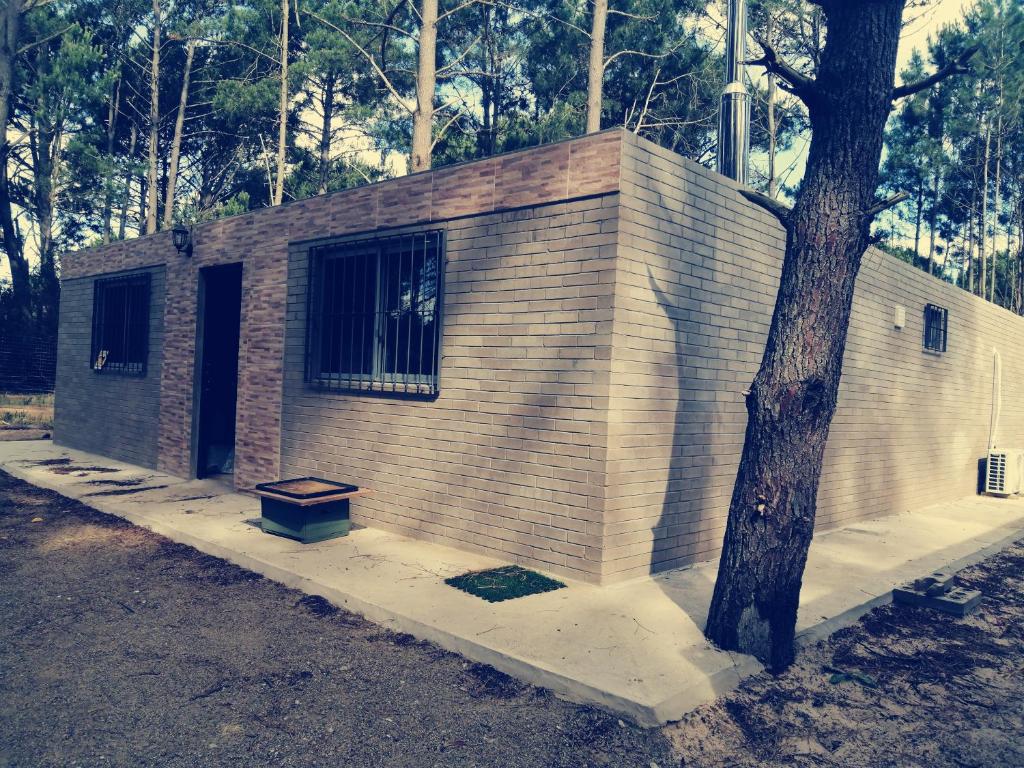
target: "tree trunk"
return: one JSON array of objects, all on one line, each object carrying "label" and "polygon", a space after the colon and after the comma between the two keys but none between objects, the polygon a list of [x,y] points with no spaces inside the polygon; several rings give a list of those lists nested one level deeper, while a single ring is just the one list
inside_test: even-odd
[{"label": "tree trunk", "polygon": [[416,93],[417,104],[413,117],[413,124],[411,160],[411,172],[417,172],[431,168],[432,132],[436,83],[436,48],[438,0],[421,0],[421,21],[419,35]]},{"label": "tree trunk", "polygon": [[13,96],[13,80],[15,63],[19,42],[21,16],[23,12],[23,0],[7,0],[6,6],[0,13],[0,231],[11,274],[13,313],[27,325],[31,318],[31,290],[28,261],[25,257],[21,235],[15,223],[11,199],[8,165],[11,146],[8,139],[8,129]]},{"label": "tree trunk", "polygon": [[188,40],[186,44],[186,55],[178,109],[172,141],[165,194],[163,224],[164,230],[172,227],[175,207],[174,203],[184,123],[188,100],[191,74],[196,44],[195,40]]},{"label": "tree trunk", "polygon": [[812,136],[804,179],[792,211],[785,216],[787,240],[779,290],[762,363],[746,397],[748,421],[706,633],[709,638],[723,648],[753,654],[772,669],[782,669],[792,661],[794,631],[803,572],[813,532],[823,455],[836,402],[856,276],[868,245],[872,214],[865,213],[874,205],[885,125],[890,111],[904,0],[824,0],[821,4],[827,16],[827,36],[809,101]]},{"label": "tree trunk", "polygon": [[325,78],[322,97],[323,118],[319,146],[319,176],[318,193],[324,195],[328,190],[330,175],[331,159],[330,155],[331,151],[333,128],[333,117],[335,97],[335,80],[333,75],[329,74]]},{"label": "tree trunk", "polygon": [[[47,119],[45,108],[41,98],[37,108],[38,117],[32,120],[29,130],[30,149],[33,157],[32,190],[32,204],[38,235],[39,279],[38,306],[38,326],[48,333],[55,333],[59,287],[56,270],[54,236],[54,217],[58,158],[61,142],[60,132]],[[42,76],[48,74],[49,53],[43,45],[36,49],[35,70]]]},{"label": "tree trunk", "polygon": [[119,220],[118,235],[118,240],[124,240],[126,235],[126,227],[130,198],[131,198],[132,176],[131,164],[134,160],[136,151],[138,135],[138,128],[134,120],[131,123],[128,156],[128,166],[125,170],[124,177],[124,190]]},{"label": "tree trunk", "polygon": [[991,252],[991,283],[989,299],[993,304],[996,300],[997,260],[997,239],[999,228],[999,221],[1001,201],[1002,165],[1002,115],[1000,114],[997,121],[994,191],[993,218],[992,225]]},{"label": "tree trunk", "polygon": [[914,253],[916,262],[920,262],[920,245],[923,220],[924,196],[924,180],[919,178],[916,198],[915,221]]},{"label": "tree trunk", "polygon": [[[777,176],[776,169],[778,134],[776,113],[777,91],[776,75],[768,71],[767,76],[767,101],[766,105],[768,142],[768,177],[767,192],[770,198],[777,198]],[[768,40],[772,40],[774,27],[773,19],[769,17],[766,27],[765,35]]]},{"label": "tree trunk", "polygon": [[940,173],[937,162],[933,176],[932,201],[932,206],[929,212],[929,248],[928,259],[929,273],[933,275],[936,274],[936,248],[937,226],[937,218],[940,189]]},{"label": "tree trunk", "polygon": [[601,115],[603,99],[603,82],[605,65],[604,56],[604,48],[608,9],[608,0],[593,0],[594,6],[592,20],[588,72],[587,108],[586,123],[586,133],[593,133],[599,131],[601,127]]},{"label": "tree trunk", "polygon": [[778,193],[777,186],[776,160],[777,150],[776,99],[776,91],[777,87],[774,74],[768,73],[767,98],[768,144],[768,196],[776,199]]},{"label": "tree trunk", "polygon": [[279,94],[279,119],[275,185],[273,191],[272,205],[276,206],[281,204],[283,199],[287,142],[288,92],[288,57],[289,35],[289,0],[281,0],[281,10],[282,22],[280,52],[281,64]]},{"label": "tree trunk", "polygon": [[980,269],[979,276],[980,281],[978,295],[986,299],[988,283],[988,269],[986,253],[988,219],[989,169],[991,150],[991,126],[986,122],[982,172],[981,199],[980,220],[977,240],[978,244],[979,264]]},{"label": "tree trunk", "polygon": [[[120,110],[120,95],[122,79],[119,75],[115,84],[114,91],[109,103],[106,136],[106,152],[107,162],[112,162],[114,156],[117,122]],[[113,181],[109,178],[104,180],[105,189],[102,216],[103,227],[102,238],[103,244],[109,244],[112,236],[113,191]]]},{"label": "tree trunk", "polygon": [[146,235],[157,232],[158,210],[158,144],[159,122],[159,85],[161,25],[160,8],[160,0],[153,0],[152,5],[154,15],[152,41],[150,88],[149,135],[146,211]]}]

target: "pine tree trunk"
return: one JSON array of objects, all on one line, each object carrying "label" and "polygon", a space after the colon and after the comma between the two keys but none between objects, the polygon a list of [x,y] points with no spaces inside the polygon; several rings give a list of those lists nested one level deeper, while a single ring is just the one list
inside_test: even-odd
[{"label": "pine tree trunk", "polygon": [[158,210],[158,164],[159,106],[160,37],[161,33],[160,0],[153,0],[152,6],[154,16],[152,40],[150,87],[149,135],[146,210],[146,235],[157,232]]},{"label": "pine tree trunk", "polygon": [[283,200],[287,143],[288,91],[288,58],[290,13],[289,8],[289,0],[281,0],[281,10],[282,22],[280,52],[281,65],[280,74],[279,99],[278,139],[276,161],[276,174],[273,192],[272,205],[276,206],[281,204]]},{"label": "pine tree trunk", "polygon": [[428,170],[431,166],[431,159],[433,139],[432,135],[436,81],[436,49],[438,0],[421,0],[421,20],[419,32],[418,59],[416,86],[416,97],[417,103],[413,118],[413,127],[411,153],[411,172]]},{"label": "pine tree trunk", "polygon": [[138,133],[138,129],[134,119],[131,123],[128,156],[128,163],[124,175],[124,191],[119,219],[118,234],[118,240],[124,240],[126,235],[126,227],[131,196],[132,178],[131,164],[134,160],[137,146]]},{"label": "pine tree trunk", "polygon": [[967,283],[966,288],[970,293],[975,293],[975,280],[974,259],[975,241],[974,232],[976,221],[977,187],[972,188],[972,195],[968,218],[966,251],[967,265],[966,271]]},{"label": "pine tree trunk", "polygon": [[915,217],[915,228],[914,251],[915,261],[919,263],[921,258],[920,253],[920,245],[923,222],[924,194],[924,183],[922,178],[919,182],[917,191]]},{"label": "pine tree trunk", "polygon": [[175,208],[175,196],[185,116],[188,103],[191,73],[196,45],[195,40],[188,40],[186,44],[186,54],[178,110],[176,118],[167,173],[167,181],[165,195],[163,222],[163,228],[168,229],[172,227]]},{"label": "pine tree trunk", "polygon": [[8,165],[11,146],[8,139],[8,128],[13,95],[13,77],[20,36],[20,28],[23,0],[8,0],[0,15],[0,233],[11,274],[12,301],[14,313],[27,326],[31,319],[31,290],[28,261],[25,257],[22,239],[15,222],[11,198]]},{"label": "pine tree trunk", "polygon": [[875,204],[884,129],[890,109],[904,0],[824,0],[828,32],[809,110],[812,134],[804,181],[787,221],[787,241],[778,296],[761,366],[746,397],[748,421],[739,469],[730,506],[722,556],[705,634],[722,648],[751,653],[775,670],[792,662],[795,625],[803,571],[812,537],[823,455],[836,402],[856,276],[869,242],[871,216],[864,213]]},{"label": "pine tree trunk", "polygon": [[996,143],[993,216],[991,246],[991,284],[989,298],[990,302],[995,303],[996,299],[997,261],[997,239],[999,228],[999,220],[1001,201],[1002,163],[1002,115],[999,115],[997,123],[997,139]]},{"label": "pine tree trunk", "polygon": [[940,172],[936,166],[933,176],[932,201],[932,206],[929,213],[929,248],[928,259],[929,273],[933,275],[936,274],[936,249],[937,227],[937,217],[940,189]]},{"label": "pine tree trunk", "polygon": [[319,141],[319,171],[318,194],[324,195],[328,190],[330,176],[331,158],[331,150],[333,130],[333,119],[335,96],[335,81],[333,75],[329,74],[325,77],[322,94],[322,118],[321,133]]},{"label": "pine tree trunk", "polygon": [[600,131],[601,125],[601,114],[603,101],[604,55],[604,48],[608,9],[608,0],[593,0],[594,5],[592,19],[588,71],[587,109],[586,120],[586,133],[592,133]]},{"label": "pine tree trunk", "polygon": [[981,298],[986,298],[988,286],[988,265],[986,255],[986,250],[988,219],[989,175],[989,169],[991,150],[991,131],[990,126],[986,122],[982,172],[980,219],[978,233],[979,281],[980,281],[978,294]]},{"label": "pine tree trunk", "polygon": [[[115,84],[114,91],[109,103],[108,112],[106,153],[107,161],[112,162],[114,154],[117,124],[117,119],[120,113],[120,96],[122,79],[119,75]],[[105,189],[102,216],[103,227],[102,236],[102,241],[105,245],[110,243],[112,234],[113,194],[113,180],[108,178],[104,182]]]},{"label": "pine tree trunk", "polygon": [[[777,198],[777,175],[776,170],[778,135],[776,111],[777,95],[777,88],[776,75],[771,72],[767,72],[767,102],[766,106],[767,118],[768,148],[768,177],[767,192],[770,198]],[[773,40],[774,20],[769,16],[766,27],[765,35],[768,40]]]}]

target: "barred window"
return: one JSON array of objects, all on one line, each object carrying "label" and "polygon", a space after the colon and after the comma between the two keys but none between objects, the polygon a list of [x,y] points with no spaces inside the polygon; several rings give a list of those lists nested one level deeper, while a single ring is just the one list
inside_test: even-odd
[{"label": "barred window", "polygon": [[924,348],[931,351],[943,353],[947,350],[948,309],[931,304],[926,304],[924,312]]},{"label": "barred window", "polygon": [[439,390],[440,315],[443,293],[443,232],[429,232],[337,244],[313,249],[310,260],[309,309],[306,355],[306,378],[311,384],[331,389],[433,397]]},{"label": "barred window", "polygon": [[91,355],[91,366],[97,371],[122,373],[128,375],[145,376],[148,351],[150,273],[139,273],[125,276],[94,280],[94,291]]}]

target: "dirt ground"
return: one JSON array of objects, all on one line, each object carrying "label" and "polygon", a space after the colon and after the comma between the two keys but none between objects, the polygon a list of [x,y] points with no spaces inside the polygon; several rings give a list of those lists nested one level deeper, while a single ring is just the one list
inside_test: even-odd
[{"label": "dirt ground", "polygon": [[640,766],[1024,766],[1024,546],[1018,545],[963,574],[967,583],[985,590],[985,603],[965,621],[918,609],[882,608],[828,641],[800,654],[796,665],[782,677],[757,676],[737,690],[663,730],[641,730],[603,712],[575,705],[409,636],[390,633],[327,603],[0,473],[0,767],[89,766],[503,766]]},{"label": "dirt ground", "polygon": [[763,675],[747,680],[740,688],[665,729],[684,766],[833,766],[875,768],[1024,766],[1024,541],[961,573],[963,585],[984,591],[983,603],[974,614],[962,619],[923,609],[890,605],[871,612],[857,624],[798,655],[797,663],[779,678]]},{"label": "dirt ground", "polygon": [[0,738],[0,766],[161,766],[368,766],[633,766],[670,765],[667,740],[658,732],[633,727],[608,714],[569,703],[431,645],[386,630],[244,570],[0,473]]}]

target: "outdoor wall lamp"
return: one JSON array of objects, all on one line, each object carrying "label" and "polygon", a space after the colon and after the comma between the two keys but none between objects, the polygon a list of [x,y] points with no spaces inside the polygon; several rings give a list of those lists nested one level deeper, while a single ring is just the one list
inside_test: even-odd
[{"label": "outdoor wall lamp", "polygon": [[187,257],[191,257],[192,253],[192,238],[191,229],[183,225],[178,225],[172,229],[172,238],[174,246],[179,254],[183,254]]}]

